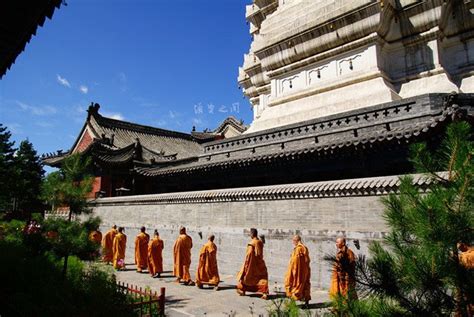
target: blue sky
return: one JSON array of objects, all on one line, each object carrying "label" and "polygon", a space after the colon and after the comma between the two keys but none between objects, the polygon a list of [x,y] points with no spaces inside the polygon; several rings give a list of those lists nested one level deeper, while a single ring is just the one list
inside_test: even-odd
[{"label": "blue sky", "polygon": [[206,128],[214,129],[229,114],[250,124],[252,115],[248,100],[243,98],[237,83],[238,68],[242,63],[244,53],[248,51],[251,39],[245,19],[245,6],[251,0],[149,0],[117,1],[68,0],[67,5],[56,10],[52,20],[47,20],[0,82],[0,123],[8,127],[18,145],[19,141],[28,138],[40,154],[70,148],[84,122],[88,105],[93,101],[101,105],[100,112],[104,115],[133,122],[186,132],[190,132],[193,125],[199,130]]}]

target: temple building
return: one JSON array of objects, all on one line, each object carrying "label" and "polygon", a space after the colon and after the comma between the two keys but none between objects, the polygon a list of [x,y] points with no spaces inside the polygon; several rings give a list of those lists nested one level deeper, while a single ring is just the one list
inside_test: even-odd
[{"label": "temple building", "polygon": [[[80,152],[93,158],[96,183],[91,204],[106,226],[117,224],[136,231],[141,226],[158,229],[162,238],[167,240],[165,254],[171,254],[171,244],[183,224],[196,242],[210,233],[214,234],[219,251],[219,271],[233,275],[244,256],[250,226],[266,236],[265,255],[271,281],[282,282],[292,248],[291,235],[301,234],[312,255],[312,287],[323,289],[329,286],[330,265],[322,259],[325,255],[334,253],[334,238],[345,234],[351,248],[358,254],[366,254],[370,241],[384,238],[386,230],[380,198],[398,191],[398,176],[415,172],[409,160],[409,145],[426,141],[430,147],[436,148],[447,125],[452,121],[463,120],[474,123],[474,10],[472,1],[458,0],[451,1],[295,0],[255,0],[245,8],[253,41],[238,73],[238,81],[253,106],[254,118],[248,127],[230,117],[213,131],[182,133],[110,119],[100,115],[98,104],[90,105],[84,127],[69,152],[57,153],[43,158],[46,164],[57,166],[69,153]],[[420,191],[427,190],[429,181],[421,175],[413,175]],[[193,263],[197,263],[197,252],[193,249]],[[165,265],[171,265],[171,257],[165,257]]]},{"label": "temple building", "polygon": [[245,131],[247,127],[241,122],[232,117],[225,119],[220,126],[213,131],[197,132],[194,130],[189,134],[152,127],[108,118],[99,114],[100,104],[91,104],[88,110],[87,118],[76,140],[70,150],[43,155],[43,162],[50,166],[59,167],[64,158],[73,153],[81,153],[92,158],[95,180],[90,198],[177,191],[181,191],[198,186],[194,183],[182,183],[180,179],[171,177],[165,181],[152,177],[148,177],[147,170],[170,168],[196,162],[203,149],[202,144],[238,135]]}]

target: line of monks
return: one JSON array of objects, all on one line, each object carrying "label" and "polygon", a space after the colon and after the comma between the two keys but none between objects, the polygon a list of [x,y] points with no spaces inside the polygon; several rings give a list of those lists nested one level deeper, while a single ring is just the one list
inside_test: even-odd
[{"label": "line of monks", "polygon": [[[195,285],[200,288],[206,285],[213,287],[217,290],[220,281],[217,262],[217,247],[214,242],[214,235],[210,235],[206,244],[200,249],[198,265],[194,282],[192,279],[189,270],[191,262],[191,250],[193,246],[192,238],[187,234],[185,228],[181,227],[173,249],[174,262],[173,275],[177,278],[177,282],[187,285]],[[266,299],[269,292],[268,281],[268,272],[263,256],[264,243],[258,236],[257,228],[250,228],[250,240],[247,246],[244,262],[237,276],[237,293],[242,296],[249,292],[262,293],[262,299]],[[288,297],[308,303],[311,298],[311,280],[310,258],[308,248],[303,244],[299,235],[295,235],[292,240],[294,246],[285,278],[285,290]],[[336,239],[337,252],[332,272],[331,286],[329,292],[332,297],[337,295],[356,297],[355,288],[355,255],[346,245],[345,239],[341,237]],[[164,243],[156,229],[152,240],[142,226],[140,232],[135,239],[135,262],[138,272],[148,269],[150,275],[155,278],[160,276],[163,271],[163,259],[162,254]],[[102,242],[103,252],[102,260],[108,264],[112,263],[115,269],[120,270],[125,268],[125,254],[127,238],[122,227],[118,228],[114,225],[103,237],[97,235],[98,230],[92,233],[90,238]]]}]

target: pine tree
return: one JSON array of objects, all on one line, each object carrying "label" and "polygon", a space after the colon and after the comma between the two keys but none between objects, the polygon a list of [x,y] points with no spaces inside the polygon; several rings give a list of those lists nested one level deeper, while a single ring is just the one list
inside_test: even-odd
[{"label": "pine tree", "polygon": [[49,174],[46,178],[43,184],[42,196],[51,206],[53,210],[59,207],[68,207],[69,209],[67,220],[59,218],[48,219],[46,223],[47,227],[59,234],[59,238],[54,241],[54,249],[56,254],[64,259],[63,264],[63,275],[67,273],[68,259],[70,255],[77,255],[83,258],[87,258],[91,250],[91,244],[88,238],[88,234],[95,225],[96,228],[101,220],[95,219],[89,219],[82,223],[79,219],[73,219],[73,216],[78,216],[82,214],[88,214],[90,210],[87,205],[87,195],[92,189],[93,177],[90,172],[90,159],[82,156],[78,153],[68,156],[62,163],[60,170]]},{"label": "pine tree", "polygon": [[93,177],[90,172],[90,167],[91,163],[90,158],[85,158],[79,153],[68,156],[63,162],[60,170],[49,174],[46,178],[43,184],[43,197],[54,209],[58,207],[69,207],[68,219],[71,220],[73,216],[79,215],[83,213],[88,213],[87,200],[87,196],[92,189]]},{"label": "pine tree", "polygon": [[[391,195],[384,200],[386,220],[390,228],[384,244],[378,243],[371,244],[369,260],[363,257],[358,260],[357,275],[358,284],[363,294],[372,297],[374,305],[353,305],[359,311],[358,315],[399,316],[449,316],[455,311],[462,316],[467,316],[466,308],[469,300],[474,299],[474,273],[460,264],[458,257],[457,242],[464,242],[472,245],[474,241],[474,192],[473,185],[474,167],[472,157],[474,153],[474,148],[470,125],[464,122],[450,124],[446,136],[438,150],[433,155],[426,144],[415,145],[412,149],[413,162],[418,170],[425,173],[432,184],[428,192],[422,194],[414,184],[411,177],[401,177],[400,193]],[[371,307],[363,313],[359,312],[363,306]]]},{"label": "pine tree", "polygon": [[10,141],[11,133],[0,123],[0,192],[0,213],[4,213],[12,210],[12,195],[14,190],[13,186],[14,182],[12,180],[16,179],[16,171],[14,167],[14,152],[15,154],[14,142]]},{"label": "pine tree", "polygon": [[14,197],[14,214],[15,218],[23,218],[28,219],[32,213],[41,213],[43,210],[43,205],[40,198],[42,181],[44,173],[41,161],[37,153],[32,144],[27,140],[22,141],[14,159],[14,164],[17,172],[13,197]]}]

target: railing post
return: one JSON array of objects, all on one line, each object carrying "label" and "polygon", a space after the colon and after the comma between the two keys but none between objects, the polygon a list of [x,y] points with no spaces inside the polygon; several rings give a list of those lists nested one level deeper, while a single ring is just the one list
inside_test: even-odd
[{"label": "railing post", "polygon": [[149,305],[149,316],[152,316],[152,292],[150,288],[149,293],[148,299]]},{"label": "railing post", "polygon": [[161,316],[165,316],[165,287],[161,287],[160,292],[159,303],[159,307]]}]

